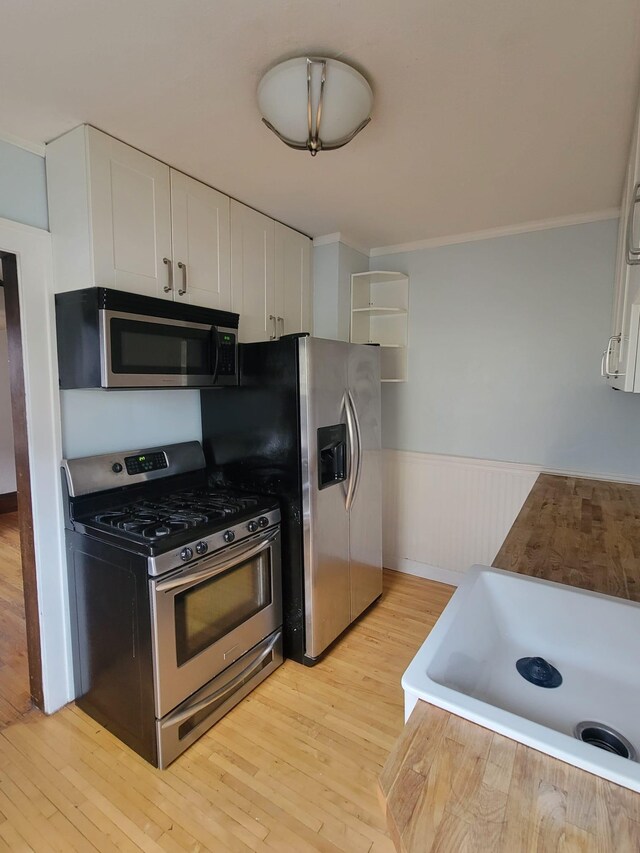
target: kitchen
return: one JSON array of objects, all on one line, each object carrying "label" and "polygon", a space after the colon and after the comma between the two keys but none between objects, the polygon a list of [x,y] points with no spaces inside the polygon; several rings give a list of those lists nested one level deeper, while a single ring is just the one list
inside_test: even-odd
[{"label": "kitchen", "polygon": [[[46,711],[54,711],[73,698],[59,467],[62,459],[138,451],[204,439],[198,389],[106,390],[70,388],[59,393],[53,296],[97,285],[127,292],[127,284],[102,274],[114,255],[95,230],[116,223],[115,246],[144,265],[148,243],[132,237],[132,220],[109,217],[97,200],[108,184],[97,166],[114,154],[90,151],[92,134],[110,146],[126,146],[136,164],[110,184],[125,198],[143,199],[130,175],[152,162],[156,212],[157,281],[167,287],[170,264],[175,291],[199,287],[189,268],[178,268],[179,200],[201,210],[192,181],[227,199],[228,221],[217,207],[217,257],[204,259],[216,272],[218,294],[244,264],[248,274],[229,307],[251,324],[245,343],[283,334],[313,330],[315,337],[349,341],[362,305],[350,302],[370,272],[390,273],[399,300],[407,287],[404,328],[397,319],[372,322],[395,326],[384,357],[405,381],[382,383],[383,563],[388,569],[384,596],[314,668],[287,661],[165,771],[146,777],[147,767],[73,706],[4,737],[15,772],[30,775],[22,750],[28,743],[60,770],[68,802],[80,798],[91,839],[114,798],[135,778],[157,787],[164,802],[180,795],[183,808],[153,811],[153,840],[185,847],[187,836],[172,837],[166,815],[207,849],[259,844],[293,846],[291,831],[300,839],[298,849],[390,849],[376,791],[377,777],[402,728],[402,674],[452,591],[473,563],[491,564],[540,473],[634,483],[640,480],[633,393],[611,390],[598,374],[603,349],[615,371],[609,339],[621,189],[638,96],[631,7],[621,2],[606,10],[593,3],[581,23],[571,58],[560,47],[576,22],[556,11],[515,8],[498,26],[498,9],[483,23],[461,6],[446,16],[408,3],[379,60],[366,37],[353,28],[351,42],[369,47],[345,54],[373,85],[372,121],[341,151],[292,152],[261,123],[255,92],[265,70],[318,44],[331,56],[340,49],[333,26],[309,6],[288,19],[297,36],[290,46],[279,41],[277,23],[254,11],[242,18],[247,36],[259,42],[261,27],[270,33],[259,57],[240,63],[206,96],[213,106],[226,103],[225,83],[233,76],[238,115],[187,109],[186,90],[198,91],[198,56],[207,56],[206,14],[197,8],[183,18],[182,73],[167,81],[166,59],[144,32],[146,6],[131,12],[120,67],[102,54],[119,15],[76,8],[67,37],[96,50],[105,63],[89,87],[77,86],[78,57],[58,58],[59,71],[48,95],[60,113],[47,124],[27,72],[6,116],[0,215],[53,234],[53,265],[47,258],[47,236],[3,221],[2,250],[19,254],[22,265],[25,379],[30,396],[32,479]],[[398,44],[413,27],[426,46],[413,98],[398,88]],[[44,169],[44,144],[61,145],[66,133],[75,151],[55,192],[56,169]],[[126,822],[129,843],[143,842],[144,799],[113,806]],[[532,112],[541,94],[575,106],[564,119],[550,108],[546,135],[538,133]],[[55,246],[61,223],[57,199],[84,240],[65,255]],[[84,746],[79,770],[66,754],[47,752],[48,735],[72,749],[76,730]],[[159,104],[154,77],[163,71],[168,90],[177,85],[169,119]],[[73,836],[62,800],[48,808],[60,839]],[[214,798],[213,784],[224,807],[202,827],[192,816]],[[428,128],[429,157],[423,157],[420,133],[398,136],[400,126]],[[480,31],[512,72],[477,50]],[[182,17],[174,8],[157,25],[160,41]],[[42,7],[38,20],[45,30],[62,26],[54,11]],[[255,312],[267,275],[275,307]],[[127,66],[124,56],[138,38],[150,51]],[[290,326],[284,293],[296,295],[297,326]],[[260,798],[260,827],[246,818],[253,796]],[[268,799],[276,778],[293,801]],[[294,795],[311,784],[323,808]],[[36,850],[43,831],[20,825]],[[563,85],[550,84],[536,49]],[[198,802],[189,806],[186,767]],[[301,732],[286,758],[289,731]],[[15,11],[17,31],[31,20]],[[47,767],[33,768],[43,786]],[[19,136],[32,150],[12,144]],[[449,130],[436,135],[438,120]],[[378,697],[375,714],[365,710]]]}]

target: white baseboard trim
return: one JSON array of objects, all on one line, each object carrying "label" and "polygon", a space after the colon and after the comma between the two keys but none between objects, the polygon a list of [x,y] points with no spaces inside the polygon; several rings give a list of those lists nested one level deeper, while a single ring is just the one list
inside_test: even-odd
[{"label": "white baseboard trim", "polygon": [[447,583],[456,583],[472,564],[490,564],[499,549],[539,474],[539,468],[492,461],[402,451],[384,450],[383,458],[383,554],[391,559],[388,566]]},{"label": "white baseboard trim", "polygon": [[[384,449],[382,456],[383,486],[383,543],[384,565],[390,569],[456,586],[472,564],[491,564],[536,480],[541,472],[569,477],[620,482],[622,478],[603,472],[573,471],[569,469],[553,469],[547,466]],[[623,482],[635,482],[628,475]]]},{"label": "white baseboard trim", "polygon": [[552,468],[545,467],[540,469],[540,473],[544,473],[572,478],[610,482],[615,482],[623,484],[640,484],[640,479],[636,477],[628,475],[621,475],[605,473],[594,473],[582,471],[577,471],[572,469]]},{"label": "white baseboard trim", "polygon": [[383,448],[383,454],[400,454],[418,465],[426,461],[436,464],[450,466],[457,465],[467,467],[478,467],[486,470],[507,471],[514,473],[523,473],[548,474],[573,478],[640,485],[640,477],[627,474],[623,475],[566,468],[548,466],[543,463],[537,464],[495,460],[416,451],[397,450],[392,448]]},{"label": "white baseboard trim", "polygon": [[383,559],[383,563],[385,567],[391,570],[412,575],[418,577],[454,586],[458,586],[461,578],[461,573],[452,570],[431,565],[412,560],[387,555]]}]

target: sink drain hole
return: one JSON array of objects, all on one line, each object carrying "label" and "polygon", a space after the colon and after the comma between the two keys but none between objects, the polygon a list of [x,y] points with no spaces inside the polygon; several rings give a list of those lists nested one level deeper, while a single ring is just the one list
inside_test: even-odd
[{"label": "sink drain hole", "polygon": [[622,735],[609,727],[597,722],[589,721],[584,721],[577,725],[574,732],[577,739],[609,752],[631,760],[636,760],[636,753],[634,748],[630,742]]}]

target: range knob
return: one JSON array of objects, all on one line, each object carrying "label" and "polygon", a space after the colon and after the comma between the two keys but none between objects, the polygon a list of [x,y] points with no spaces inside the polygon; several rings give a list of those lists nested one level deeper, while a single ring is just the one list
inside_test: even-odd
[{"label": "range knob", "polygon": [[122,463],[116,462],[111,466],[113,472],[116,473],[120,473],[123,469]]},{"label": "range knob", "polygon": [[205,554],[208,550],[208,545],[205,541],[201,541],[195,546],[196,553],[200,555]]},{"label": "range knob", "polygon": [[184,547],[180,553],[180,558],[185,562],[189,560],[193,557],[193,550],[189,547]]},{"label": "range knob", "polygon": [[252,533],[256,532],[258,529],[258,523],[256,520],[252,520],[248,522],[247,527],[248,531]]},{"label": "range knob", "polygon": [[230,543],[234,541],[235,537],[235,533],[231,530],[228,530],[223,534],[223,538],[226,543]]},{"label": "range knob", "polygon": [[260,528],[264,528],[268,526],[269,525],[269,521],[267,517],[265,516],[261,516],[258,520],[258,524]]}]

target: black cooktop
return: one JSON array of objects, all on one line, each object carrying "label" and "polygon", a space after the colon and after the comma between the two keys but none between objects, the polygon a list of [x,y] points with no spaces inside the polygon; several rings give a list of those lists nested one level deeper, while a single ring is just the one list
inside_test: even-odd
[{"label": "black cooktop", "polygon": [[196,537],[224,529],[242,519],[263,513],[274,507],[273,499],[247,494],[234,490],[207,487],[183,490],[166,495],[140,499],[108,509],[78,520],[87,528],[101,530],[131,541],[153,546],[166,542],[168,547],[174,547],[177,539],[182,541],[186,534]]}]

